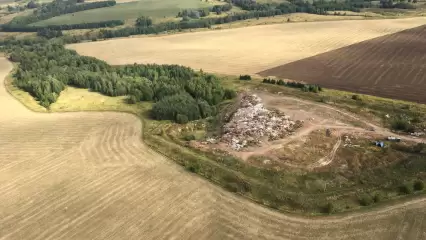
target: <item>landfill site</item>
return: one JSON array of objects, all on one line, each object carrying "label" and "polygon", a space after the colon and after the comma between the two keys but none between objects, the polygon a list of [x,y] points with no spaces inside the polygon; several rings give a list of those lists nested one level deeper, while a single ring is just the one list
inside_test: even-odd
[{"label": "landfill site", "polygon": [[381,148],[386,148],[390,142],[399,142],[403,144],[412,144],[423,140],[414,136],[397,136],[392,132],[357,116],[328,105],[289,97],[279,94],[274,94],[261,91],[257,92],[246,92],[241,94],[238,99],[238,107],[229,113],[228,121],[223,124],[221,136],[200,141],[197,146],[205,150],[221,150],[242,160],[262,167],[285,168],[302,168],[310,170],[333,165],[334,162],[344,163],[347,155],[358,154],[373,154],[379,152]]}]

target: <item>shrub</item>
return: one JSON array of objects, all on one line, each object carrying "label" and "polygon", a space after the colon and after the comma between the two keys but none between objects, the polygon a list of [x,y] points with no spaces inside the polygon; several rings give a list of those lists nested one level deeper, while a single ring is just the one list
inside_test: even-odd
[{"label": "shrub", "polygon": [[239,78],[239,80],[251,80],[251,76],[249,75],[240,75]]},{"label": "shrub", "polygon": [[395,130],[401,131],[412,132],[414,131],[414,126],[411,125],[408,121],[408,120],[401,118],[396,118],[391,121],[391,128]]},{"label": "shrub", "polygon": [[189,121],[187,116],[182,114],[177,114],[176,118],[176,122],[180,124],[185,124],[189,122],[187,121]]},{"label": "shrub", "polygon": [[194,173],[198,173],[200,170],[200,165],[197,163],[191,163],[187,165],[186,168],[189,171]]},{"label": "shrub", "polygon": [[413,185],[414,190],[417,191],[422,191],[424,188],[424,182],[420,180],[416,180]]},{"label": "shrub", "polygon": [[373,199],[374,203],[378,203],[378,202],[382,201],[383,197],[381,194],[378,193],[374,195]]},{"label": "shrub", "polygon": [[130,95],[127,99],[127,103],[130,104],[134,104],[139,101],[138,100],[134,95],[133,95]]},{"label": "shrub", "polygon": [[328,203],[323,207],[322,212],[325,213],[330,214],[336,211],[335,207],[333,203],[330,202]]},{"label": "shrub", "polygon": [[141,27],[146,27],[144,28],[152,26],[152,19],[148,17],[142,16],[138,18],[137,18],[136,22],[136,26]]},{"label": "shrub", "polygon": [[409,3],[401,2],[399,3],[397,3],[393,5],[394,8],[403,9],[413,9],[417,8],[413,5]]},{"label": "shrub", "polygon": [[236,97],[237,95],[236,91],[231,89],[225,89],[224,96],[225,99],[232,99]]},{"label": "shrub", "polygon": [[361,100],[361,97],[358,95],[352,95],[352,97],[350,97],[354,100],[359,101]]},{"label": "shrub", "polygon": [[193,134],[189,134],[184,136],[184,140],[187,141],[195,140],[196,139],[194,135]]},{"label": "shrub", "polygon": [[399,192],[402,194],[408,194],[412,193],[412,189],[410,185],[408,184],[404,184],[399,187]]},{"label": "shrub", "polygon": [[372,204],[373,202],[373,200],[369,195],[365,194],[361,196],[360,196],[358,200],[360,204],[360,205],[364,206],[368,206]]}]

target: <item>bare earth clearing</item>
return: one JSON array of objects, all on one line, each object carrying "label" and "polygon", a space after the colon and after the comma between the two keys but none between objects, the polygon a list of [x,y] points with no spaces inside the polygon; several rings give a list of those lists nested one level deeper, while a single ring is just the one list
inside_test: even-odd
[{"label": "bare earth clearing", "polygon": [[10,96],[4,87],[3,80],[13,66],[3,57],[0,62],[0,112],[0,203],[0,239],[192,239],[408,239],[426,239],[426,233],[426,199],[419,199],[366,213],[359,213],[349,216],[312,219],[288,216],[269,210],[218,188],[204,180],[188,173],[172,162],[155,153],[144,145],[141,139],[141,124],[139,119],[129,114],[117,113],[61,113],[51,114],[31,112]]},{"label": "bare earth clearing", "polygon": [[96,42],[90,42],[70,45],[69,48],[77,50],[80,54],[96,57],[114,65],[141,63],[178,64],[206,71],[229,74],[253,74],[277,66],[357,43],[362,41],[416,27],[424,24],[426,18],[409,18],[405,19],[369,20],[360,20],[313,22],[256,26],[244,28],[191,33],[154,37],[127,38]]},{"label": "bare earth clearing", "polygon": [[[276,109],[286,114],[293,121],[303,121],[303,125],[300,129],[296,129],[292,135],[273,141],[265,141],[259,146],[251,146],[239,151],[233,151],[226,143],[210,144],[211,148],[218,148],[226,151],[242,159],[247,161],[250,157],[257,156],[267,157],[275,154],[276,151],[281,151],[286,155],[291,155],[290,160],[284,164],[288,166],[311,169],[328,165],[332,163],[335,154],[342,144],[342,136],[355,135],[373,140],[384,139],[389,136],[398,136],[385,128],[381,127],[347,112],[326,105],[285,96],[277,96],[277,95],[260,91],[255,94],[260,97],[265,107],[272,109]],[[316,149],[321,150],[311,155],[316,161],[305,166],[302,164],[299,166],[295,164],[298,152],[305,152]],[[318,132],[323,132],[319,135],[325,135],[326,128],[334,132],[334,138],[323,138],[316,143],[307,144],[308,146],[301,148],[302,144],[313,135],[318,135]],[[397,135],[406,142],[418,143],[425,141],[422,139],[404,135]],[[332,143],[329,147],[324,146],[320,147],[321,141],[325,141],[330,139]],[[375,132],[370,131],[371,127],[375,129]],[[301,162],[310,162],[307,159]]]}]

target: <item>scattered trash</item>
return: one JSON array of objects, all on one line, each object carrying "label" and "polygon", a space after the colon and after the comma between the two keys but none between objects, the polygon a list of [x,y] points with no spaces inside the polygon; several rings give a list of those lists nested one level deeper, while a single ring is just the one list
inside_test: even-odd
[{"label": "scattered trash", "polygon": [[387,138],[388,141],[400,142],[401,140],[401,139],[396,137],[390,136],[388,137]]},{"label": "scattered trash", "polygon": [[384,142],[380,141],[375,141],[374,144],[379,147],[383,148],[385,146]]},{"label": "scattered trash", "polygon": [[414,132],[409,134],[412,136],[417,136],[417,137],[425,135],[425,133],[423,132]]},{"label": "scattered trash", "polygon": [[269,110],[264,107],[261,100],[258,96],[246,94],[241,99],[240,107],[239,108],[232,117],[230,121],[223,126],[224,134],[221,139],[224,142],[230,145],[235,150],[239,150],[250,145],[256,145],[260,144],[262,139],[265,138],[270,141],[280,139],[291,134],[294,129],[302,124],[298,122],[291,121],[289,117],[277,110]]}]

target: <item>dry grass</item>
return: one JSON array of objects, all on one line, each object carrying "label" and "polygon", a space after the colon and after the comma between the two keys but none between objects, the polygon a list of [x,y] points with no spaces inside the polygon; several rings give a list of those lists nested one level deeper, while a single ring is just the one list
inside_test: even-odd
[{"label": "dry grass", "polygon": [[71,45],[68,47],[76,50],[81,54],[97,57],[112,64],[145,63],[179,64],[206,71],[230,74],[256,73],[274,66],[280,65],[353,44],[365,40],[400,31],[404,29],[415,27],[424,24],[424,18],[414,18],[410,19],[400,19],[360,21],[339,21],[281,24],[215,31],[211,31],[154,37],[145,37],[120,39]]},{"label": "dry grass", "polygon": [[[203,239],[395,239],[422,239],[426,237],[425,200],[420,199],[368,213],[359,213],[355,215],[316,219],[309,219],[283,215],[264,208],[216,187],[200,178],[185,172],[177,166],[145,146],[141,140],[141,122],[134,116],[122,113],[32,113],[9,95],[1,81],[0,90],[0,189],[0,239]],[[60,98],[54,109],[69,110],[83,109],[104,101],[104,106],[115,106],[122,101],[70,88]],[[4,79],[13,66],[2,57],[0,61],[0,78]],[[80,105],[84,107],[69,107],[68,105]],[[75,98],[74,93],[80,94]]]},{"label": "dry grass", "polygon": [[103,111],[107,110],[112,111],[119,111],[130,112],[136,114],[140,114],[142,110],[148,104],[130,105],[125,103],[126,97],[112,97],[106,96],[96,92],[90,92],[86,89],[80,89],[71,87],[67,87],[60,95],[58,99],[55,103],[50,106],[50,110],[53,112],[59,112],[82,111]]}]

